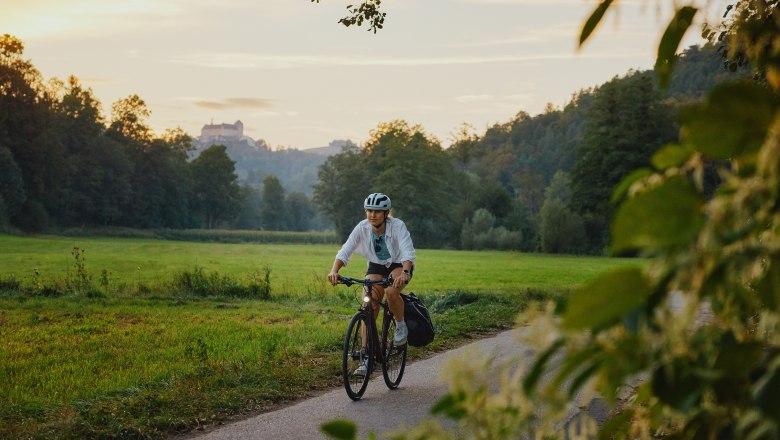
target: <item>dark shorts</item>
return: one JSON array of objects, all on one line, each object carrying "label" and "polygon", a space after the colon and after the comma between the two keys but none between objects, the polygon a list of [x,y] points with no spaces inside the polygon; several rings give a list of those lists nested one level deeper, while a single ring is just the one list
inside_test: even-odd
[{"label": "dark shorts", "polygon": [[[394,269],[398,268],[403,267],[401,263],[392,263],[389,267],[379,264],[369,262],[367,268],[366,275],[375,274],[381,275],[383,277],[387,277]],[[414,275],[413,274],[414,268],[413,266],[410,272],[410,276]]]}]

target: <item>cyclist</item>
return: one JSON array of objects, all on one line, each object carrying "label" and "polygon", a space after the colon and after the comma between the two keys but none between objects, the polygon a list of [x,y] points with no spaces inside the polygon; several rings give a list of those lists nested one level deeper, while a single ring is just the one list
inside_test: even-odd
[{"label": "cyclist", "polygon": [[[328,278],[332,285],[337,285],[339,269],[347,265],[353,253],[357,252],[368,260],[366,279],[379,280],[389,275],[393,276],[393,284],[385,289],[381,285],[374,286],[373,296],[380,301],[386,293],[388,305],[396,321],[394,340],[395,345],[404,345],[407,341],[408,331],[404,318],[404,303],[400,293],[410,281],[413,275],[416,254],[409,231],[402,220],[390,216],[391,202],[389,197],[381,193],[372,193],[364,201],[366,219],[357,224],[337,254]],[[379,309],[374,306],[374,316],[377,317]],[[365,374],[365,366],[363,370],[355,372]]]}]

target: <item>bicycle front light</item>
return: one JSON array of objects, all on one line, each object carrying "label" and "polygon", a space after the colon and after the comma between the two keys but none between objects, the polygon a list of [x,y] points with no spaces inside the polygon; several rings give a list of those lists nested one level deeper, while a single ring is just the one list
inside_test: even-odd
[{"label": "bicycle front light", "polygon": [[363,302],[367,303],[370,302],[370,297],[366,296],[363,297]]}]

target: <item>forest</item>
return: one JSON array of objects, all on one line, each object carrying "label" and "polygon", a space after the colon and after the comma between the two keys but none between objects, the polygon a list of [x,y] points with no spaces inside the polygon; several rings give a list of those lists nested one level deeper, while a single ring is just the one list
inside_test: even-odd
[{"label": "forest", "polygon": [[[347,141],[340,153],[329,157],[316,168],[305,164],[296,150],[287,151],[288,162],[279,154],[237,156],[235,146],[213,145],[196,150],[194,139],[178,127],[155,135],[145,121],[151,113],[142,98],[133,94],[112,104],[110,118],[101,113],[101,103],[75,78],[46,80],[24,54],[24,42],[8,34],[0,38],[0,226],[6,231],[50,231],[69,227],[192,228],[250,229],[300,231],[333,228],[342,239],[362,216],[362,195],[378,190],[392,196],[395,215],[407,222],[417,246],[460,249],[499,249],[579,254],[604,254],[608,248],[613,188],[633,170],[649,166],[652,153],[678,138],[678,113],[688,105],[699,101],[714,85],[748,72],[728,70],[714,46],[692,46],[681,54],[669,87],[661,92],[654,71],[629,71],[593,88],[577,91],[563,108],[548,107],[538,116],[519,111],[509,121],[493,125],[481,134],[465,123],[448,149],[421,127],[401,119],[378,123],[362,147]],[[302,169],[297,181],[285,188],[278,176],[269,173],[274,169]]]}]

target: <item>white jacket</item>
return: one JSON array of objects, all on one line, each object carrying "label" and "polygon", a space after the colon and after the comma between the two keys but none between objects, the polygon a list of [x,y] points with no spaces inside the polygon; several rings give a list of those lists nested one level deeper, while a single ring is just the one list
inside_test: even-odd
[{"label": "white jacket", "polygon": [[364,219],[354,229],[335,257],[347,265],[353,254],[357,253],[365,257],[368,261],[389,267],[393,263],[401,263],[405,261],[411,261],[413,265],[416,255],[410,234],[403,221],[393,217],[388,217],[386,221],[385,239],[390,255],[390,260],[381,260],[377,257],[374,247],[371,234],[372,228],[368,221]]}]

